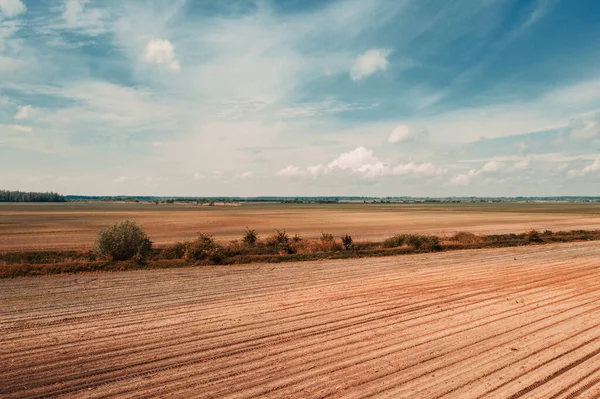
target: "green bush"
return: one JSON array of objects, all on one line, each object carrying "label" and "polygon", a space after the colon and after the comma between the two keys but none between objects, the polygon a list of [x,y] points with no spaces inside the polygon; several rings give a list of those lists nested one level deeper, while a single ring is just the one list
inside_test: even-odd
[{"label": "green bush", "polygon": [[99,256],[111,261],[117,261],[134,260],[139,263],[143,263],[151,253],[152,243],[141,227],[133,221],[126,220],[121,222],[116,223],[112,226],[99,232],[95,243],[94,250]]},{"label": "green bush", "polygon": [[220,245],[217,244],[212,236],[212,235],[201,233],[194,241],[186,242],[183,258],[188,261],[197,261],[208,260],[214,263],[220,263],[223,258],[223,251]]}]

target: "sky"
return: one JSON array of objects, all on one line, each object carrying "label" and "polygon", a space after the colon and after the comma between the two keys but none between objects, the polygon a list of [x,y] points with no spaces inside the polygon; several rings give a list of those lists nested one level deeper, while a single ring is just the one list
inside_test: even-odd
[{"label": "sky", "polygon": [[0,188],[85,195],[241,196],[277,195],[282,196],[519,196],[600,195],[600,0],[175,0],[171,1],[31,0],[0,0]]}]

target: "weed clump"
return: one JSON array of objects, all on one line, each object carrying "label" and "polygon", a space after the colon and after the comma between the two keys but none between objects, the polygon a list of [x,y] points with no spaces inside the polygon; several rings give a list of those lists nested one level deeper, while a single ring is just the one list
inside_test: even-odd
[{"label": "weed clump", "polygon": [[279,254],[290,254],[295,253],[291,245],[290,247],[290,238],[288,234],[287,234],[285,230],[280,230],[276,229],[274,234],[267,238],[267,245],[276,249]]},{"label": "weed clump", "polygon": [[348,251],[352,249],[353,247],[353,240],[351,236],[347,234],[341,237],[342,244],[345,250]]},{"label": "weed clump", "polygon": [[246,231],[242,239],[243,242],[250,246],[254,246],[258,240],[258,235],[256,231],[257,230],[247,228],[246,226]]}]

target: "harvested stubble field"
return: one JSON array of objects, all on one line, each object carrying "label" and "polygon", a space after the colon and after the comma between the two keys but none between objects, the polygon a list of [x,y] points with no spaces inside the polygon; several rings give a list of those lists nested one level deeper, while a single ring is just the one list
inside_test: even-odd
[{"label": "harvested stubble field", "polygon": [[332,233],[337,237],[347,233],[357,240],[380,240],[400,232],[448,235],[458,231],[487,234],[514,233],[530,230],[600,230],[600,203],[485,203],[463,204],[305,204],[248,203],[238,207],[183,204],[169,204],[84,202],[49,204],[0,204],[0,250],[71,249],[90,249],[98,230],[124,219],[131,219],[143,225],[150,237],[160,246],[194,238],[199,231],[212,234],[219,240],[239,239],[247,226],[257,230],[262,237],[272,233],[276,229],[285,229],[292,234],[298,233],[307,238],[318,238],[322,232]]},{"label": "harvested stubble field", "polygon": [[342,397],[439,398],[588,398],[600,396],[600,247],[597,242],[588,242],[351,260],[234,266],[221,266],[24,278],[0,281],[0,396],[14,398],[57,396],[95,398],[113,397],[308,398]]}]

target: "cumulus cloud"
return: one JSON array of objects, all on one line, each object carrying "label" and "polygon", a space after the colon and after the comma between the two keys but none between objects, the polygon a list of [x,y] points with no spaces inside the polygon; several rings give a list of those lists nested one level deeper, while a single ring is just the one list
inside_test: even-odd
[{"label": "cumulus cloud", "polygon": [[24,3],[20,0],[0,0],[0,11],[9,18],[14,17],[26,12],[27,8]]},{"label": "cumulus cloud", "polygon": [[354,63],[351,69],[350,74],[352,80],[357,81],[367,77],[375,73],[380,70],[386,70],[388,66],[388,62],[387,58],[391,51],[384,49],[370,49],[355,59]]},{"label": "cumulus cloud", "polygon": [[31,106],[29,105],[25,105],[27,106],[23,106],[19,107],[17,112],[14,116],[14,119],[18,120],[22,120],[28,118],[29,114],[30,109],[31,111]]},{"label": "cumulus cloud", "polygon": [[276,172],[276,175],[280,177],[295,177],[300,176],[304,174],[298,167],[292,165],[288,165],[287,167],[280,170]]},{"label": "cumulus cloud", "polygon": [[388,141],[390,143],[397,143],[405,141],[409,139],[411,134],[411,132],[408,126],[406,125],[399,125],[394,128],[394,129],[390,134]]},{"label": "cumulus cloud", "polygon": [[410,162],[410,163],[397,165],[393,168],[392,173],[396,175],[405,175],[409,174],[430,176],[437,175],[442,175],[447,173],[449,171],[445,168],[437,168],[434,164],[430,163],[425,163],[419,164]]},{"label": "cumulus cloud", "polygon": [[528,158],[523,159],[523,160],[515,162],[514,164],[511,168],[511,170],[515,171],[520,170],[524,170],[529,168],[530,164],[530,159]]},{"label": "cumulus cloud", "polygon": [[145,58],[147,62],[153,62],[159,65],[163,65],[170,70],[176,72],[180,70],[180,62],[176,59],[174,47],[169,40],[153,39],[148,42],[146,47]]},{"label": "cumulus cloud", "polygon": [[449,185],[456,186],[465,186],[470,184],[472,179],[478,175],[480,175],[478,171],[474,169],[472,169],[468,172],[469,173],[456,175],[452,177],[449,183]]},{"label": "cumulus cloud", "polygon": [[496,172],[502,169],[503,168],[503,164],[502,163],[495,160],[487,162],[483,167],[482,166],[481,172],[485,173],[490,172]]},{"label": "cumulus cloud", "polygon": [[114,179],[113,178],[113,183],[118,184],[124,183],[127,179],[127,177],[125,176],[120,176]]},{"label": "cumulus cloud", "polygon": [[254,177],[254,173],[251,171],[246,171],[242,173],[241,173],[240,177],[243,179],[247,179],[252,178]]},{"label": "cumulus cloud", "polygon": [[390,134],[388,138],[388,142],[392,144],[404,142],[409,142],[421,140],[425,136],[427,135],[427,131],[422,129],[420,130],[416,129],[412,129],[408,126],[404,124],[400,124],[395,127]]},{"label": "cumulus cloud", "polygon": [[436,167],[433,163],[410,163],[391,165],[375,156],[373,151],[361,146],[353,150],[341,154],[326,165],[320,164],[307,167],[305,171],[295,166],[291,165],[277,172],[277,176],[310,176],[314,178],[321,175],[326,175],[336,171],[341,171],[353,173],[368,178],[372,178],[395,175],[400,176],[414,175],[415,176],[432,176],[446,174],[448,169]]},{"label": "cumulus cloud", "polygon": [[342,154],[327,165],[327,170],[330,171],[335,169],[348,170],[348,169],[357,171],[369,164],[374,164],[378,162],[377,158],[373,156],[373,151],[369,150],[362,146],[361,146],[353,150]]},{"label": "cumulus cloud", "polygon": [[578,177],[582,177],[592,173],[600,171],[600,159],[596,159],[593,163],[588,165],[581,169],[572,169],[567,172],[567,176],[571,178]]},{"label": "cumulus cloud", "polygon": [[501,171],[504,167],[504,163],[494,160],[487,162],[479,169],[472,169],[467,173],[455,175],[449,181],[448,185],[455,186],[464,186],[468,185],[477,177],[485,174],[494,173]]}]

